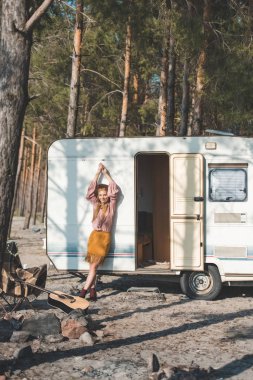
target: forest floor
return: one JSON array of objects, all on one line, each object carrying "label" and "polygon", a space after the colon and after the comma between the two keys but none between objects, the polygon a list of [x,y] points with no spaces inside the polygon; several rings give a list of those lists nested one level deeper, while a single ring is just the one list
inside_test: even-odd
[{"label": "forest floor", "polygon": [[[0,379],[25,379],[101,379],[115,380],[136,379],[241,379],[245,380],[253,378],[253,288],[224,288],[219,298],[214,301],[203,301],[191,300],[183,295],[177,282],[168,282],[163,279],[153,279],[132,275],[111,276],[102,274],[98,283],[98,301],[91,303],[87,313],[92,321],[96,331],[94,342],[88,345],[77,339],[68,339],[57,341],[44,340],[42,336],[26,344],[31,344],[31,352],[17,361],[17,350],[24,346],[24,342],[2,341],[0,345]],[[58,272],[50,265],[45,252],[42,239],[45,238],[45,230],[41,224],[41,231],[23,230],[23,218],[14,218],[11,238],[17,242],[22,263],[28,266],[48,264],[47,288],[71,293],[81,288],[82,278],[71,274]],[[27,318],[33,315],[57,314],[57,310],[50,307],[47,302],[47,294],[43,293],[32,303],[36,311],[22,306],[15,314],[17,319],[21,315]],[[187,371],[192,364],[206,370],[211,367],[209,374],[190,377],[180,374],[179,368],[186,367]],[[133,287],[148,288],[141,291],[127,291]],[[159,288],[159,292],[149,291],[151,287]],[[172,367],[178,367],[178,373],[172,372]],[[4,314],[1,309],[0,316],[2,320]],[[157,356],[159,363],[155,360]]]}]

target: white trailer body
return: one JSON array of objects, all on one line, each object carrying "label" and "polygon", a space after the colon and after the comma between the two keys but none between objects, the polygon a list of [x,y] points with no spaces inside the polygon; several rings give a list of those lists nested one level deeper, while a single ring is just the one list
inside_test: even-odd
[{"label": "white trailer body", "polygon": [[181,274],[181,289],[192,298],[214,299],[220,291],[222,282],[253,281],[253,139],[248,138],[212,136],[214,137],[149,137],[127,138],[91,138],[58,140],[51,145],[48,152],[48,197],[47,220],[47,255],[58,270],[83,271],[89,269],[85,260],[87,241],[91,231],[92,207],[85,197],[89,183],[93,179],[99,162],[104,163],[120,188],[120,193],[114,227],[112,233],[112,242],[109,254],[100,270],[110,272],[132,272],[165,274],[174,273]]}]

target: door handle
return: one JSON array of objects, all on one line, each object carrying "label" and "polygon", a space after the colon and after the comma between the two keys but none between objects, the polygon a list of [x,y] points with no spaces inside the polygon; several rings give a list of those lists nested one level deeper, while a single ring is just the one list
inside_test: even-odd
[{"label": "door handle", "polygon": [[204,197],[200,196],[195,196],[194,199],[194,201],[199,202],[200,202],[204,201]]}]

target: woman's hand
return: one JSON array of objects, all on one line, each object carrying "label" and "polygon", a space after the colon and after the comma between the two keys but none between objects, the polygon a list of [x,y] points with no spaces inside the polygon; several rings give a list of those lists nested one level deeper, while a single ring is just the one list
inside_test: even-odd
[{"label": "woman's hand", "polygon": [[101,163],[99,163],[98,168],[98,173],[99,173],[103,172],[104,168],[105,168],[103,164]]},{"label": "woman's hand", "polygon": [[106,167],[104,166],[103,165],[102,173],[105,175],[109,173]]}]

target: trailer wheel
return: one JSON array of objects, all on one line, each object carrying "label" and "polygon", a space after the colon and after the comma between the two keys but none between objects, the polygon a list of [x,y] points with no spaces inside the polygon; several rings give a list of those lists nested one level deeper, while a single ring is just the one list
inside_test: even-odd
[{"label": "trailer wheel", "polygon": [[212,300],[216,298],[220,292],[222,287],[222,284],[219,272],[216,266],[209,265],[205,271],[199,272],[184,272],[180,279],[180,285],[183,292],[185,294],[190,298],[194,299],[205,300]]}]

